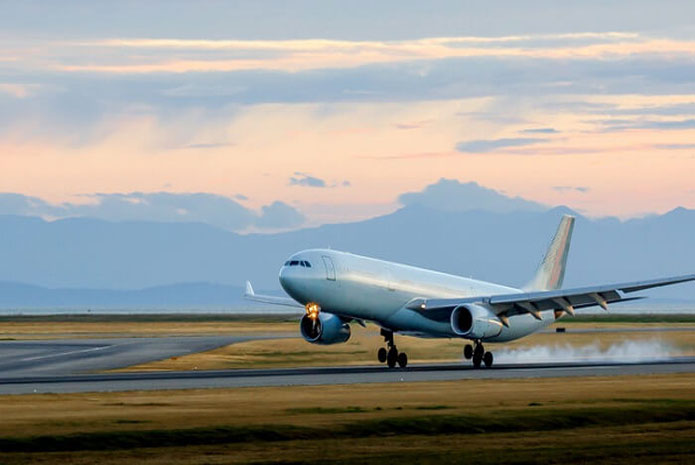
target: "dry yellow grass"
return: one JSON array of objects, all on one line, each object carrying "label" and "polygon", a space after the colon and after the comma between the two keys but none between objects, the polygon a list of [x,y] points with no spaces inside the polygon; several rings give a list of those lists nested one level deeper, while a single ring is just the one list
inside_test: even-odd
[{"label": "dry yellow grass", "polygon": [[150,337],[220,335],[231,334],[253,334],[287,332],[294,332],[298,328],[295,323],[276,322],[214,321],[148,321],[144,322],[122,321],[70,321],[66,322],[58,321],[54,322],[28,321],[6,321],[0,323],[0,338],[21,340],[28,339],[100,338],[117,337]]},{"label": "dry yellow grass", "polygon": [[542,404],[546,408],[607,405],[619,401],[622,405],[646,400],[669,399],[694,400],[695,374],[678,374],[631,377],[603,377],[540,379],[474,380],[439,382],[249,388],[71,394],[0,396],[0,436],[28,436],[40,434],[60,434],[80,432],[168,429],[229,425],[234,426],[277,424],[304,426],[327,426],[376,418],[432,415],[478,414],[483,416],[487,411],[525,409],[532,403]]}]

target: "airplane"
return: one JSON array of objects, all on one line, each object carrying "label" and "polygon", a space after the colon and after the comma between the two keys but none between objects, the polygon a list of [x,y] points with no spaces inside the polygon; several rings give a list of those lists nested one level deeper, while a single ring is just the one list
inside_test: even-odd
[{"label": "airplane", "polygon": [[484,343],[506,342],[521,338],[548,326],[566,314],[574,316],[575,310],[595,306],[608,310],[608,304],[644,298],[625,296],[633,292],[695,280],[695,274],[616,284],[606,284],[566,289],[562,288],[575,218],[565,214],[533,279],[524,287],[520,289],[329,249],[310,249],[295,253],[280,267],[279,278],[281,286],[291,298],[256,294],[250,282],[246,282],[245,297],[250,300],[271,304],[304,307],[305,311],[300,321],[300,333],[306,341],[315,344],[333,344],[347,342],[351,334],[350,324],[354,322],[363,326],[368,321],[378,325],[386,346],[377,351],[377,360],[391,368],[408,366],[407,353],[398,351],[393,334],[430,338],[458,338],[472,342],[464,346],[463,354],[476,368],[493,366],[493,353],[485,350]]}]

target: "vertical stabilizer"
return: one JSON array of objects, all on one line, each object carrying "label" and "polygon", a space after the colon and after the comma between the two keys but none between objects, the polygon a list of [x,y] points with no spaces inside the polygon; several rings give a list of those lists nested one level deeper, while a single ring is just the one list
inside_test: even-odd
[{"label": "vertical stabilizer", "polygon": [[562,286],[575,218],[574,216],[564,215],[544,257],[533,280],[524,288],[528,290],[553,290],[558,289]]}]

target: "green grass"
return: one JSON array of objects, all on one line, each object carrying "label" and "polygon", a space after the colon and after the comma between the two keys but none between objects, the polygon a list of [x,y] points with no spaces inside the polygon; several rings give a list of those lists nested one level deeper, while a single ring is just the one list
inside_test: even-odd
[{"label": "green grass", "polygon": [[[338,425],[316,428],[281,425],[234,427],[228,426],[165,430],[143,430],[104,432],[0,438],[0,452],[30,452],[131,449],[136,448],[168,447],[255,442],[274,442],[310,439],[315,440],[328,440],[406,435],[428,436],[443,435],[474,435],[492,433],[515,433],[541,431],[558,432],[584,427],[632,426],[642,424],[652,424],[695,421],[695,400],[654,402],[645,409],[645,405],[578,408],[546,408],[542,406],[520,410],[489,411],[484,415],[435,415],[412,417],[396,417],[357,421]],[[300,413],[331,413],[326,409],[315,411],[308,411]],[[357,412],[361,411],[360,407],[346,407]]]},{"label": "green grass", "polygon": [[[336,460],[331,459],[330,463],[336,465],[381,465],[391,463],[402,465],[440,465],[444,464],[479,465],[507,465],[556,464],[560,465],[579,464],[657,464],[661,463],[680,464],[692,463],[693,454],[692,439],[645,440],[635,441],[629,443],[611,444],[609,440],[598,439],[590,445],[578,446],[574,443],[570,449],[566,443],[557,444],[550,436],[545,446],[530,446],[526,448],[504,448],[503,444],[498,449],[460,448],[453,452],[448,452],[447,444],[441,444],[440,448],[421,453],[404,452],[396,453],[374,453]],[[306,457],[299,460],[254,461],[254,465],[278,464],[285,465],[318,465],[327,463],[326,458],[316,459]],[[443,439],[453,441],[461,438],[454,436]]]},{"label": "green grass", "polygon": [[284,410],[288,413],[293,414],[331,414],[354,413],[362,413],[368,411],[362,407],[356,406],[349,406],[344,408],[325,408],[321,407],[291,408]]},{"label": "green grass", "polygon": [[421,405],[423,406],[418,406],[414,407],[414,409],[419,410],[440,410],[451,409],[455,407],[444,405],[431,405],[433,406]]}]

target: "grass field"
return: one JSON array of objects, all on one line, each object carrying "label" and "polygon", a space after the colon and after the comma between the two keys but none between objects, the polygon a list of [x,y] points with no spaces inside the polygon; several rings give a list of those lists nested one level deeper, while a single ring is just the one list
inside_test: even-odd
[{"label": "grass field", "polygon": [[255,334],[285,332],[296,332],[296,318],[284,316],[252,315],[207,315],[165,314],[163,315],[58,315],[36,316],[0,316],[0,339],[11,340],[42,339],[132,337],[151,337],[239,334]]},{"label": "grass field", "polygon": [[0,405],[3,418],[0,427],[0,464],[35,463],[165,463],[172,464],[213,463],[320,463],[333,460],[339,463],[561,463],[691,463],[695,456],[695,399],[693,393],[695,374],[661,376],[560,379],[476,380],[450,382],[338,386],[248,388],[243,389],[53,395],[1,396]]}]

